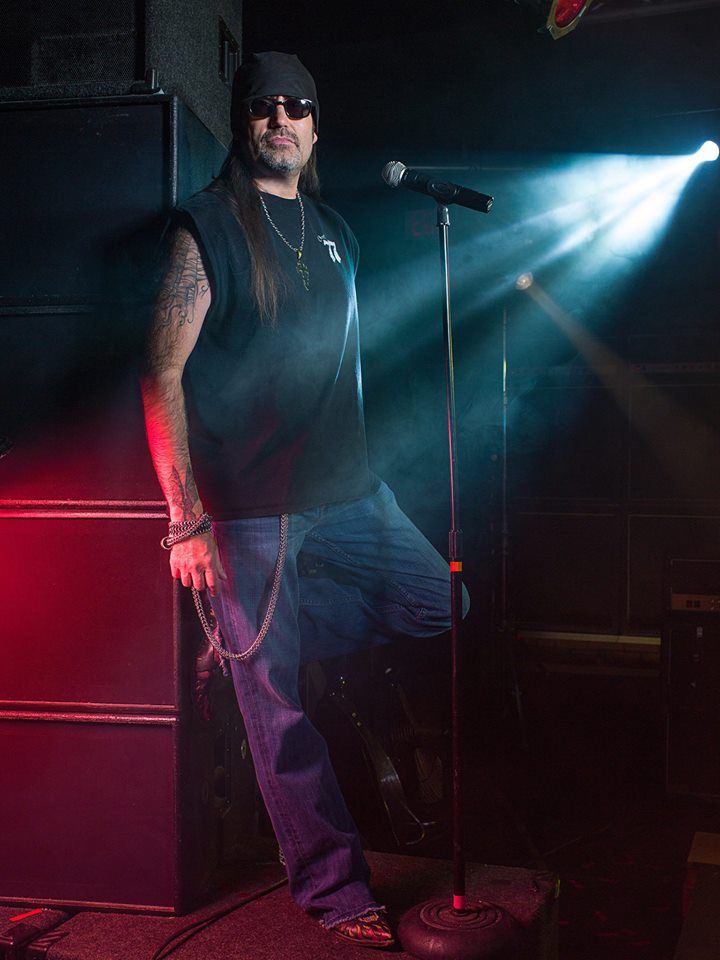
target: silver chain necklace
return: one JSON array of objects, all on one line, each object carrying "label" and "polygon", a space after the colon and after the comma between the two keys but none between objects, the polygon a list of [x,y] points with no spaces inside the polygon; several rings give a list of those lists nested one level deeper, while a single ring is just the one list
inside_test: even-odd
[{"label": "silver chain necklace", "polygon": [[305,223],[304,206],[299,191],[296,196],[300,206],[301,218],[301,237],[299,247],[293,246],[282,233],[272,219],[261,193],[259,193],[260,201],[268,221],[273,229],[279,237],[296,255],[296,270],[301,279],[305,289],[309,291],[310,277],[309,269],[306,264],[302,259],[302,255],[305,237]]}]

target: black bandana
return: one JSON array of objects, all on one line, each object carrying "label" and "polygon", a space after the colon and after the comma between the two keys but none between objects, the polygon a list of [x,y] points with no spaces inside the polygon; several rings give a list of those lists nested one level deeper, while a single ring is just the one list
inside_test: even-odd
[{"label": "black bandana", "polygon": [[283,95],[312,100],[314,105],[312,112],[316,130],[318,126],[319,110],[316,87],[312,76],[295,54],[270,51],[250,55],[247,59],[236,71],[233,82],[231,108],[231,124],[233,133],[245,129],[247,117],[244,101],[256,97],[276,95]]}]

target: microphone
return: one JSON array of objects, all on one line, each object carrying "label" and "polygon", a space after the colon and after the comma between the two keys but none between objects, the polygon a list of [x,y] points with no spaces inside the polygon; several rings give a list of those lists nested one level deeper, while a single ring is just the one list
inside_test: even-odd
[{"label": "microphone", "polygon": [[400,186],[428,195],[444,205],[455,204],[485,213],[489,213],[494,201],[493,197],[453,183],[431,178],[417,171],[407,167],[399,161],[389,161],[382,170],[382,177],[388,185],[394,188]]}]

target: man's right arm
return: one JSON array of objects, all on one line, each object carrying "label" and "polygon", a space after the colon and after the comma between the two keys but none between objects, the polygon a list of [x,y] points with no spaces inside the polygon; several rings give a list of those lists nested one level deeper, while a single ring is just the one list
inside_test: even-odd
[{"label": "man's right arm", "polygon": [[[198,519],[203,514],[203,506],[195,484],[190,460],[187,423],[182,381],[185,365],[196,343],[211,302],[210,285],[196,241],[187,229],[179,227],[174,238],[169,269],[165,274],[155,306],[146,367],[141,382],[147,434],[152,460],[173,522]],[[220,582],[226,578],[212,533],[196,535],[175,545],[170,552],[171,573],[186,586],[207,587],[214,596]]]}]

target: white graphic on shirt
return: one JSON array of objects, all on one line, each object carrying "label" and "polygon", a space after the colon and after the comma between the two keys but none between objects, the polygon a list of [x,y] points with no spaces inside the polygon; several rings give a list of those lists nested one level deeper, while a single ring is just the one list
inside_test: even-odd
[{"label": "white graphic on shirt", "polygon": [[328,250],[330,258],[333,262],[339,263],[341,262],[341,258],[337,250],[336,244],[334,241],[326,239],[324,235],[317,235],[318,241],[324,244]]}]

